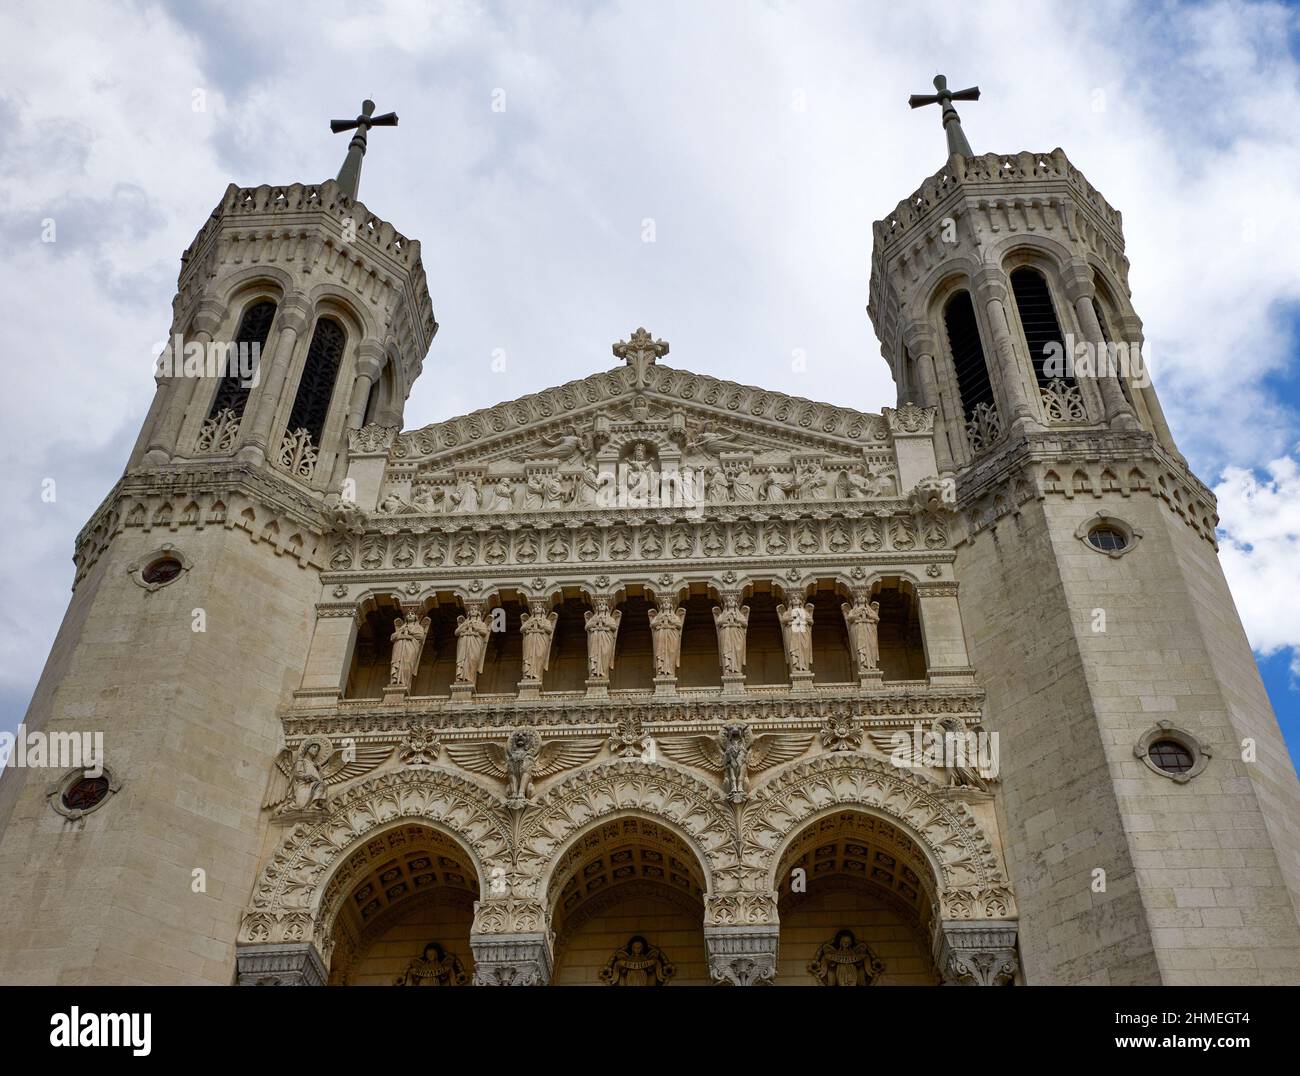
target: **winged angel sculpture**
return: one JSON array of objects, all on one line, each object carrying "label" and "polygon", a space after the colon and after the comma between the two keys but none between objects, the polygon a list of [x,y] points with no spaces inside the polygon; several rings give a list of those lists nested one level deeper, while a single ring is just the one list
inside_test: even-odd
[{"label": "winged angel sculpture", "polygon": [[725,725],[716,736],[671,736],[660,739],[660,747],[673,761],[722,774],[726,798],[735,804],[747,797],[747,776],[797,758],[812,742],[812,734],[770,733],[754,736],[747,725]]},{"label": "winged angel sculpture", "polygon": [[543,745],[539,734],[530,728],[512,732],[504,745],[496,742],[484,742],[446,745],[446,752],[460,767],[505,781],[507,786],[506,804],[509,808],[523,807],[533,796],[534,782],[564,770],[584,764],[597,754],[603,742],[599,740],[553,740]]},{"label": "winged angel sculpture", "polygon": [[335,749],[329,737],[322,735],[308,736],[296,749],[286,747],[279,752],[274,761],[263,808],[273,810],[273,819],[323,811],[330,788],[356,778],[371,770],[392,753],[392,746],[351,746]]}]

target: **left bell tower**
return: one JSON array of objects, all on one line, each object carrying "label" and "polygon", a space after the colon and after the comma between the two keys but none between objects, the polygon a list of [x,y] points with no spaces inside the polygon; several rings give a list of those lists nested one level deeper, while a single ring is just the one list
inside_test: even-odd
[{"label": "left bell tower", "polygon": [[[231,983],[235,972],[235,935],[267,839],[262,800],[269,767],[282,739],[278,711],[300,681],[315,626],[327,533],[337,504],[356,500],[356,475],[401,426],[404,404],[437,329],[417,241],[408,239],[357,200],[368,129],[397,123],[367,100],[358,118],[330,125],[353,133],[339,178],[316,184],[229,188],[182,257],[167,346],[158,362],[156,394],[123,474],[76,540],[73,596],[20,731],[51,746],[44,765],[8,766],[0,780],[0,901],[8,911],[0,939],[0,983]],[[55,742],[93,744],[99,736],[103,756],[51,758]]]}]

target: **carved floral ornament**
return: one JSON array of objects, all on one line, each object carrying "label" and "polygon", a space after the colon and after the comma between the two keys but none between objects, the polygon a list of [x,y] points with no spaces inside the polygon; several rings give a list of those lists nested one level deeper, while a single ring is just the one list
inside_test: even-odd
[{"label": "carved floral ornament", "polygon": [[587,764],[512,815],[502,796],[443,767],[427,764],[366,778],[326,801],[325,812],[294,825],[261,872],[239,933],[241,945],[312,941],[328,950],[335,916],[349,889],[338,868],[364,842],[396,825],[424,823],[456,841],[470,859],[484,891],[476,918],[475,933],[516,933],[544,929],[550,914],[542,903],[558,863],[577,838],[604,819],[633,816],[654,818],[677,833],[695,853],[708,884],[706,924],[775,923],[774,872],[784,849],[813,820],[833,811],[859,810],[885,818],[904,832],[922,849],[933,873],[937,913],[945,920],[1001,920],[1015,918],[1014,902],[990,840],[967,803],[943,796],[932,780],[865,754],[837,752],[783,767],[754,790],[738,813],[727,804],[720,788],[678,766],[624,759]]}]

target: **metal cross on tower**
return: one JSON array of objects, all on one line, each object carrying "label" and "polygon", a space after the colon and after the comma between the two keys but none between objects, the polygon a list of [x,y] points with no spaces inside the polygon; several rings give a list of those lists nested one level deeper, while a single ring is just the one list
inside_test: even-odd
[{"label": "metal cross on tower", "polygon": [[345,160],[337,176],[337,181],[343,193],[351,200],[356,201],[358,194],[362,160],[366,151],[368,128],[375,126],[398,126],[398,117],[395,111],[374,117],[375,102],[368,99],[363,101],[362,112],[355,120],[331,120],[330,129],[334,133],[355,129],[357,133],[351,138]]},{"label": "metal cross on tower", "polygon": [[933,83],[938,93],[931,95],[913,95],[909,97],[909,105],[912,109],[935,103],[942,104],[942,121],[947,137],[949,156],[955,153],[967,157],[975,156],[963,132],[959,116],[952,104],[953,100],[974,101],[979,99],[980,91],[977,86],[955,92],[948,90],[946,76],[940,74],[935,76]]}]

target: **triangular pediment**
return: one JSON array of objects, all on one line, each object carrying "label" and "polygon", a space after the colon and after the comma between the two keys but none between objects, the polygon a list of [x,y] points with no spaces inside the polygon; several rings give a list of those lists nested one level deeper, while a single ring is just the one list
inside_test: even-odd
[{"label": "triangular pediment", "polygon": [[556,459],[565,464],[576,457],[590,437],[632,433],[640,425],[647,433],[670,434],[682,452],[681,463],[702,464],[722,452],[749,453],[756,457],[806,452],[861,457],[864,450],[875,452],[889,447],[888,425],[881,416],[655,364],[646,369],[641,386],[632,367],[620,367],[398,435],[391,460],[407,467],[415,465],[420,471],[482,468],[494,472],[532,460]]}]

